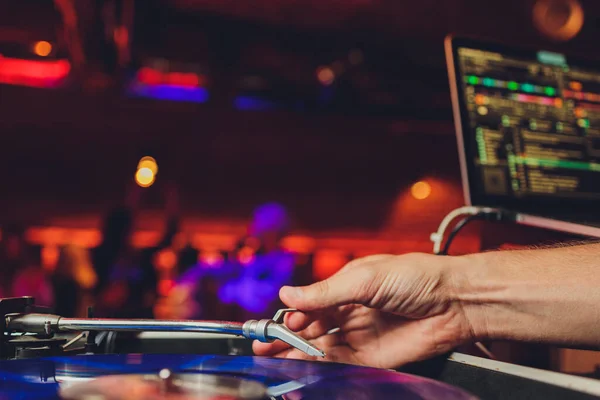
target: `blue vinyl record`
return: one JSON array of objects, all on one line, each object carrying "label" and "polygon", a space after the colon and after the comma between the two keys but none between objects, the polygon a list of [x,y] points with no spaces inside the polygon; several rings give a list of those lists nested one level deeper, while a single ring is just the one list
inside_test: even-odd
[{"label": "blue vinyl record", "polygon": [[270,398],[295,400],[306,399],[395,399],[418,400],[440,399],[453,400],[474,399],[474,397],[454,387],[435,381],[392,371],[326,362],[317,362],[257,357],[197,355],[128,354],[124,355],[92,355],[4,361],[0,362],[0,400],[9,399],[33,400],[42,399],[137,399],[205,399]]}]

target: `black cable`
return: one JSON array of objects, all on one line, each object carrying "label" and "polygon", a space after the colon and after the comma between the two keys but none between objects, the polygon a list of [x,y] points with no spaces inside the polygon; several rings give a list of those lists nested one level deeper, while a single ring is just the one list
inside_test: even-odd
[{"label": "black cable", "polygon": [[517,213],[505,210],[498,210],[496,211],[483,211],[473,215],[469,215],[458,222],[450,233],[443,248],[436,254],[441,255],[448,255],[449,250],[452,242],[458,233],[469,223],[474,220],[497,221],[516,221]]},{"label": "black cable", "polygon": [[468,224],[472,221],[480,219],[485,219],[488,213],[479,213],[467,216],[458,222],[448,236],[448,237],[444,246],[437,255],[448,255],[449,250],[452,242],[459,232]]}]

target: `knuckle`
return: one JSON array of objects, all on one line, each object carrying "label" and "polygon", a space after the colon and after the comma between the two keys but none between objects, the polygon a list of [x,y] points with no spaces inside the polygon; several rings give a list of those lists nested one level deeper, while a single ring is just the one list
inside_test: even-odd
[{"label": "knuckle", "polygon": [[370,282],[376,279],[376,278],[378,274],[378,268],[375,267],[377,266],[371,265],[364,265],[360,267],[355,269],[356,279],[361,282]]},{"label": "knuckle", "polygon": [[375,264],[387,261],[391,258],[395,257],[394,255],[384,254],[378,254],[374,255],[371,255],[356,259],[349,262],[344,268],[351,269],[357,268],[362,266]]},{"label": "knuckle", "polygon": [[378,269],[374,266],[364,265],[354,270],[354,289],[357,296],[361,298],[366,299],[374,295],[379,285],[379,274]]}]

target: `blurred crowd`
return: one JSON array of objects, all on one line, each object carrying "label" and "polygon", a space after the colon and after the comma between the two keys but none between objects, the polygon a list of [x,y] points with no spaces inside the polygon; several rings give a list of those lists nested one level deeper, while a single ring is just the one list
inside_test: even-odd
[{"label": "blurred crowd", "polygon": [[131,243],[139,204],[140,190],[130,191],[123,205],[113,208],[103,219],[101,242],[95,247],[88,249],[69,244],[61,247],[55,268],[50,272],[42,268],[40,247],[33,246],[25,240],[25,228],[14,224],[3,226],[0,244],[0,297],[35,296],[37,304],[51,307],[54,313],[67,317],[85,317],[89,306],[94,305],[94,315],[98,317],[243,320],[272,316],[282,305],[278,298],[279,288],[287,283],[308,284],[312,278],[311,261],[304,260],[301,266],[298,256],[283,249],[280,243],[290,230],[290,220],[285,207],[277,203],[262,204],[255,209],[248,225],[247,234],[239,239],[234,249],[220,252],[219,257],[208,262],[199,257],[202,251],[189,244],[177,252],[169,290],[163,293],[159,292],[158,255],[172,246],[174,237],[179,231],[177,191],[172,187],[165,195],[166,227],[159,241],[151,247],[135,248]]}]

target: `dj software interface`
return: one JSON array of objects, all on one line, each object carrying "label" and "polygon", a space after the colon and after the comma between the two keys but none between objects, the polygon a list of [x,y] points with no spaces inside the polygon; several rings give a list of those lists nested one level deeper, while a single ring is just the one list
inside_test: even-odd
[{"label": "dj software interface", "polygon": [[559,196],[563,197],[600,198],[600,71],[594,71],[568,64],[566,58],[558,53],[538,52],[534,58],[521,58],[493,52],[460,47],[458,52],[464,93],[471,126],[462,128],[469,130],[472,142],[465,145],[474,149],[475,162],[485,194],[521,197],[532,196]]}]

